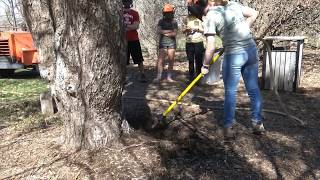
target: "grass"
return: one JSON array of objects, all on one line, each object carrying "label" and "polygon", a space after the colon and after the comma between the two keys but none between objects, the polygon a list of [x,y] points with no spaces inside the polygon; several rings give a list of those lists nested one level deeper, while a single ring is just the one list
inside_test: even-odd
[{"label": "grass", "polygon": [[[11,78],[0,79],[0,100],[1,104],[6,103],[4,104],[15,102],[17,103],[38,98],[40,93],[45,91],[48,89],[46,84],[43,80],[38,77],[34,77],[35,75],[27,71],[20,71]],[[22,74],[20,73],[23,72]],[[30,76],[27,75],[29,74]]]},{"label": "grass", "polygon": [[32,71],[26,70],[20,70],[15,72],[13,76],[9,78],[0,78],[0,130],[10,126],[23,131],[30,131],[37,128],[43,128],[57,120],[56,118],[48,117],[41,114],[41,111],[39,99],[40,93],[48,90],[47,83],[39,77],[39,75]]}]

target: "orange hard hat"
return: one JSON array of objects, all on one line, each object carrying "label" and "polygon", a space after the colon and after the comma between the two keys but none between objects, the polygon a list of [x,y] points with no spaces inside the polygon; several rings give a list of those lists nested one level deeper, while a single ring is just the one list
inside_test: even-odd
[{"label": "orange hard hat", "polygon": [[163,8],[163,12],[174,12],[174,6],[170,4],[165,4]]}]

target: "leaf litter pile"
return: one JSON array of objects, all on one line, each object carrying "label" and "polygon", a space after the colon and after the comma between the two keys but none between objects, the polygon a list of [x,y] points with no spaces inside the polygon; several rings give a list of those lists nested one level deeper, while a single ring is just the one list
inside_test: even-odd
[{"label": "leaf litter pile", "polygon": [[151,129],[161,118],[161,114],[187,85],[187,62],[183,53],[178,55],[175,66],[176,72],[175,77],[178,82],[170,83],[164,81],[160,83],[152,82],[156,74],[154,66],[154,59],[145,59],[146,71],[148,83],[139,83],[137,68],[132,65],[128,66],[127,78],[123,95],[123,104],[124,114],[132,128],[131,133],[125,135],[113,145],[97,151],[90,151],[68,152],[63,149],[63,124],[57,116],[45,117],[41,115],[38,98],[28,98],[24,101],[0,102],[0,179],[320,179],[320,124],[319,120],[320,94],[320,53],[315,51],[305,51],[303,62],[303,71],[299,90],[295,92],[279,92],[282,99],[291,115],[296,117],[305,122],[304,126],[289,118],[284,116],[275,96],[269,90],[262,90],[264,102],[264,123],[267,130],[266,134],[260,136],[252,134],[249,119],[249,100],[242,81],[239,85],[235,128],[236,134],[236,139],[230,143],[223,140],[222,129],[223,85],[221,80],[212,86],[196,85],[184,98],[181,108],[176,107],[167,119],[170,123],[167,129]]}]

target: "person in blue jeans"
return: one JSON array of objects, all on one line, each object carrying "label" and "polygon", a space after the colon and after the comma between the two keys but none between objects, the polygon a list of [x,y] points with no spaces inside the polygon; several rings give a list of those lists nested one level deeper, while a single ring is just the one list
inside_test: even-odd
[{"label": "person in blue jeans", "polygon": [[225,138],[232,138],[234,137],[232,129],[235,117],[237,90],[237,87],[242,74],[246,89],[250,98],[252,114],[251,115],[251,121],[253,129],[255,133],[261,133],[265,131],[262,121],[262,100],[258,83],[258,55],[256,45],[251,32],[250,27],[258,16],[258,11],[240,4],[236,2],[232,2],[227,0],[214,0],[214,6],[209,7],[204,22],[204,34],[207,40],[207,48],[205,52],[205,57],[201,72],[206,75],[209,71],[209,64],[214,54],[215,35],[219,35],[222,40],[225,51],[223,66],[223,77],[225,94],[224,107],[224,134]]}]

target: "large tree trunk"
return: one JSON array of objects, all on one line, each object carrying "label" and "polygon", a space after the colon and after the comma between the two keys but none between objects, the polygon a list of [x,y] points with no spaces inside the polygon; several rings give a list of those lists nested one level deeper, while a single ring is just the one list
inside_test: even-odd
[{"label": "large tree trunk", "polygon": [[120,136],[121,130],[121,98],[125,55],[125,42],[123,34],[122,19],[122,4],[120,0],[105,0],[101,1],[95,0],[70,1],[58,0],[24,0],[23,3],[25,18],[35,40],[39,52],[40,60],[40,70],[41,76],[49,80],[52,92],[57,104],[59,112],[65,123],[65,143],[69,148],[76,149],[83,147],[91,149],[100,148],[114,141]]}]

